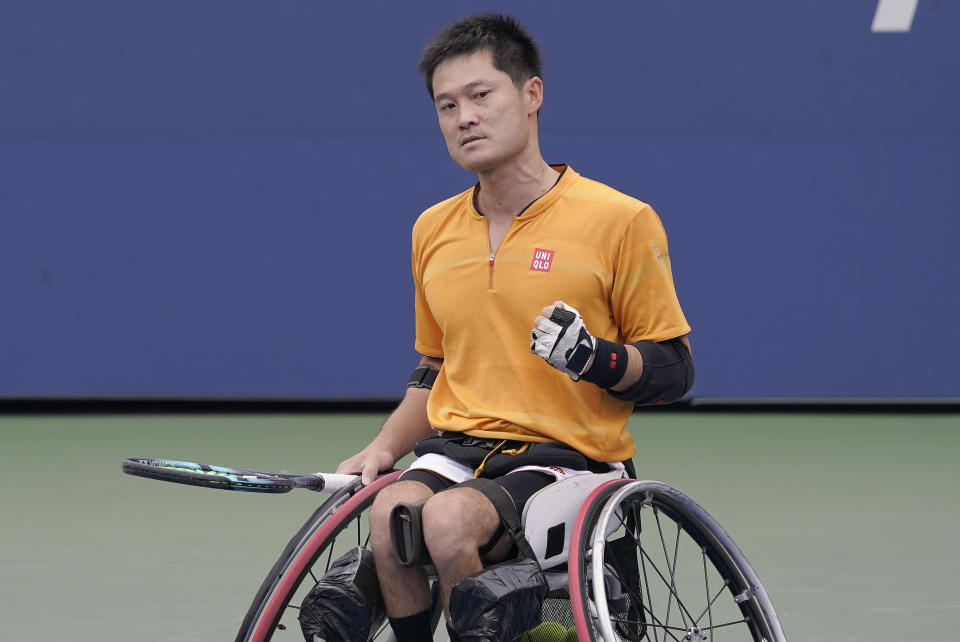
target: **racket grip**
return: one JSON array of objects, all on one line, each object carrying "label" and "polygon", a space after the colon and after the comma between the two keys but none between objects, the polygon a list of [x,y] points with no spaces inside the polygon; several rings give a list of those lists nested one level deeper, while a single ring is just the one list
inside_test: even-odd
[{"label": "racket grip", "polygon": [[320,480],[319,486],[310,488],[319,491],[323,491],[331,494],[351,485],[359,479],[359,475],[354,475],[340,474],[319,472],[310,477]]}]

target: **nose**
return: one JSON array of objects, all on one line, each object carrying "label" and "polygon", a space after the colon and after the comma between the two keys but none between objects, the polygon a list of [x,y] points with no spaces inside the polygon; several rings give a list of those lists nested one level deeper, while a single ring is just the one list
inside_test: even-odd
[{"label": "nose", "polygon": [[476,109],[472,104],[468,103],[460,108],[458,115],[458,127],[462,130],[469,129],[470,127],[478,124],[478,118]]}]

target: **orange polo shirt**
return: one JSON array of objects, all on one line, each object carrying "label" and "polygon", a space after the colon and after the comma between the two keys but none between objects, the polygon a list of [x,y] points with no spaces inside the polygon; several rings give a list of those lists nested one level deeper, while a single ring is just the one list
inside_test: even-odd
[{"label": "orange polo shirt", "polygon": [[533,322],[543,309],[558,299],[579,310],[591,335],[617,342],[660,341],[681,336],[691,331],[676,297],[665,232],[657,215],[649,205],[576,173],[572,168],[559,166],[562,175],[553,188],[517,215],[496,252],[491,254],[487,220],[476,210],[473,187],[424,211],[413,227],[412,265],[415,284],[416,350],[423,355],[445,359],[430,395],[426,412],[434,429],[465,432],[479,437],[564,442],[597,461],[621,461],[633,456],[636,449],[626,427],[633,404],[615,399],[592,383],[574,380],[529,351]]}]

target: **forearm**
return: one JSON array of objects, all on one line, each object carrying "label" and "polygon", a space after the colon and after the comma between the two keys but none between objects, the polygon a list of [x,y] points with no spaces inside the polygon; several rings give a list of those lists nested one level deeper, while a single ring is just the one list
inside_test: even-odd
[{"label": "forearm", "polygon": [[627,343],[625,347],[628,358],[626,370],[620,382],[609,389],[615,392],[621,392],[628,389],[637,383],[641,377],[643,372],[643,358],[637,348]]},{"label": "forearm", "polygon": [[[360,474],[363,484],[369,484],[380,471],[388,470],[400,459],[412,450],[417,441],[433,434],[427,417],[427,404],[430,391],[429,385],[419,378],[410,382],[400,404],[384,423],[378,435],[363,450],[339,464],[335,472],[343,474]],[[442,364],[442,359],[423,357],[420,364],[439,368]]]},{"label": "forearm", "polygon": [[431,435],[433,432],[428,420],[426,409],[430,390],[425,388],[408,388],[401,402],[384,423],[379,433],[365,450],[382,450],[390,453],[396,461],[410,452],[418,441]]}]

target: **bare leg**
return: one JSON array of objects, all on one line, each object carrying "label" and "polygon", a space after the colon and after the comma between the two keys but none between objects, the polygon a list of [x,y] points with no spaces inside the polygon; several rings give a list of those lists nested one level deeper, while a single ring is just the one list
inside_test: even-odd
[{"label": "bare leg", "polygon": [[[428,500],[422,511],[424,538],[438,575],[444,609],[450,624],[449,601],[452,588],[466,577],[482,570],[483,566],[477,550],[487,543],[495,532],[499,523],[499,517],[492,503],[480,492],[471,488],[453,488],[437,494]],[[509,538],[505,537],[491,554],[494,559],[509,549]]]},{"label": "bare leg", "polygon": [[414,502],[430,496],[433,492],[425,485],[416,481],[401,481],[384,487],[376,497],[370,515],[370,538],[376,564],[376,570],[388,617],[394,618],[407,617],[427,610],[430,605],[429,587],[423,567],[412,568],[401,565],[394,551],[390,537],[389,516],[394,506],[400,502]]}]

